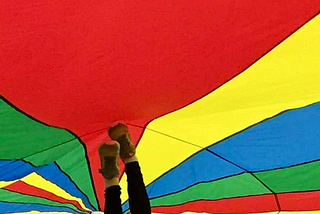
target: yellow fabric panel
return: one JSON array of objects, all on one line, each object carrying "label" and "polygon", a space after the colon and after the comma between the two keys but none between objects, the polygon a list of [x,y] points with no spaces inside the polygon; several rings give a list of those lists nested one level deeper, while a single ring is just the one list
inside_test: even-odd
[{"label": "yellow fabric panel", "polygon": [[180,110],[164,116],[156,120],[149,124],[148,128],[159,131],[190,142],[206,147],[230,135],[262,120],[273,116],[284,110],[301,107],[316,102],[320,100],[320,15],[315,18],[248,69],[238,76],[204,98]]},{"label": "yellow fabric panel", "polygon": [[14,183],[16,181],[0,181],[0,188],[3,188]]},{"label": "yellow fabric panel", "polygon": [[30,174],[21,179],[20,180],[32,186],[45,190],[65,199],[79,202],[82,208],[88,211],[92,211],[90,209],[85,206],[82,200],[82,199],[75,197],[71,195],[67,192],[55,184],[49,181],[48,181],[41,176],[34,172]]},{"label": "yellow fabric panel", "polygon": [[[140,144],[137,148],[137,154],[139,161],[140,166],[142,170],[144,181],[145,183],[149,183],[157,177],[164,173],[168,170],[168,165],[165,163],[170,162],[174,167],[182,161],[180,160],[184,160],[192,154],[201,149],[201,148],[193,146],[188,144],[172,138],[146,129],[141,139],[142,142],[149,142],[149,144],[147,143]],[[120,181],[120,185],[122,189],[121,197],[123,202],[128,198],[127,191],[127,187],[126,176],[124,175]],[[148,147],[151,143],[152,147]],[[158,150],[159,147],[162,150]]]},{"label": "yellow fabric panel", "polygon": [[121,179],[119,184],[121,188],[122,192],[121,190],[121,196],[120,194],[122,204],[123,204],[128,200],[127,185],[127,177],[125,173],[124,173]]},{"label": "yellow fabric panel", "polygon": [[[179,110],[152,121],[147,127],[147,131],[140,141],[138,148],[140,161],[143,165],[143,174],[147,185],[161,175],[183,161],[188,157],[198,151],[198,148],[184,149],[185,143],[176,143],[182,146],[172,147],[171,142],[167,137],[151,134],[150,130],[155,130],[198,145],[202,147],[207,147],[258,122],[271,117],[285,110],[302,107],[320,101],[320,16],[317,16],[253,65],[245,71],[207,96]],[[168,159],[167,154],[171,155]]]}]

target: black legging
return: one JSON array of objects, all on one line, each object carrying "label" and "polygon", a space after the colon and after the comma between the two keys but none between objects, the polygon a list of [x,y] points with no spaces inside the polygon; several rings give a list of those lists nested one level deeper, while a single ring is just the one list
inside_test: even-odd
[{"label": "black legging", "polygon": [[[151,214],[150,203],[148,197],[143,180],[143,179],[139,164],[138,162],[131,162],[125,165],[125,171],[127,175],[128,188],[129,202],[130,210],[132,214]],[[120,198],[121,190],[120,186],[112,186],[106,189],[105,194],[105,214],[122,214],[121,200]]]}]

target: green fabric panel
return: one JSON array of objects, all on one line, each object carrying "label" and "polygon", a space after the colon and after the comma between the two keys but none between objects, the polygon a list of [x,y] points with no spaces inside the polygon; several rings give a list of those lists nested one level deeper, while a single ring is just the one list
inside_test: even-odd
[{"label": "green fabric panel", "polygon": [[214,200],[218,199],[236,197],[252,195],[257,195],[270,193],[270,191],[266,188],[258,181],[254,177],[248,173],[245,173],[240,175],[234,176],[219,180],[210,182],[196,184],[195,186],[190,187],[183,191],[177,193],[162,197],[151,200],[151,206],[162,206],[180,204],[185,203],[190,201],[201,200]]},{"label": "green fabric panel", "polygon": [[[151,206],[167,206],[184,203],[196,200],[212,200],[235,197],[270,193],[271,192],[267,189],[251,175],[247,173],[234,176],[216,181],[205,183],[200,183],[185,190],[180,192],[159,198],[151,199]],[[320,190],[320,161],[314,162],[287,168],[254,173],[258,178],[276,193],[280,193],[298,191]]]},{"label": "green fabric panel", "polygon": [[320,161],[314,162],[287,168],[269,171],[256,173],[254,174],[276,193],[289,192],[295,191],[299,191],[320,190]]},{"label": "green fabric panel", "polygon": [[58,164],[62,171],[69,175],[79,188],[84,192],[85,192],[91,203],[96,207],[97,205],[95,201],[89,199],[96,199],[93,190],[92,192],[91,177],[83,175],[89,175],[90,172],[87,166],[85,155],[85,151],[82,145],[78,140],[79,139],[75,139],[65,144],[56,147],[51,149],[29,157],[24,160],[31,162],[36,165],[41,165],[44,163],[50,163],[54,161]]},{"label": "green fabric panel", "polygon": [[81,213],[85,213],[77,208],[77,207],[71,204],[64,204],[54,201],[53,201],[43,198],[27,195],[22,194],[6,190],[2,189],[0,189],[0,201],[6,202],[23,203],[30,203],[46,205],[58,207],[65,207],[70,208],[77,212]]},{"label": "green fabric panel", "polygon": [[90,172],[88,168],[83,166],[87,166],[84,149],[82,145],[78,144],[78,145],[79,146],[74,149],[69,151],[67,155],[61,157],[56,161],[57,163],[60,167],[62,171],[67,172],[69,176],[71,176],[76,183],[79,188],[85,192],[91,203],[92,202],[96,209],[98,206],[95,199],[95,195],[93,191],[92,190],[92,182],[90,177],[84,175],[88,175],[91,173]]},{"label": "green fabric panel", "polygon": [[[70,176],[75,184],[88,196],[89,200],[94,207],[98,208],[97,200],[96,200],[85,154],[84,148],[80,141],[73,135],[69,132],[65,130],[45,125],[39,122],[34,120],[12,107],[2,99],[0,99],[0,153],[0,159],[5,159],[9,160],[18,159],[23,159],[31,163],[36,166],[39,166],[57,161],[63,171]],[[70,163],[76,163],[76,165],[70,165]]]},{"label": "green fabric panel", "polygon": [[60,143],[70,140],[74,138],[70,133],[64,130],[44,125],[36,121],[31,119],[25,115],[11,107],[9,104],[0,99],[0,140],[1,144],[0,155],[1,159],[18,159],[41,151],[45,149],[50,148]]},{"label": "green fabric panel", "polygon": [[[74,139],[62,145],[57,146],[44,151],[43,152],[32,155],[26,158],[24,158],[24,160],[30,162],[34,165],[36,166],[40,166],[45,164],[49,164],[58,159],[65,156],[68,156],[70,151],[71,151],[79,147],[82,147],[81,143],[75,138]],[[84,153],[80,153],[76,156],[79,156],[83,155],[82,158],[85,158]]]}]

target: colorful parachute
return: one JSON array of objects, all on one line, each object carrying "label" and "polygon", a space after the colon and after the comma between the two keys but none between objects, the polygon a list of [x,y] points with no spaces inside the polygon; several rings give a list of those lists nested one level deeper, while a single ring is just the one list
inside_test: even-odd
[{"label": "colorful parachute", "polygon": [[[320,0],[301,1],[236,0],[231,1],[197,0],[168,0],[68,1],[46,0],[36,1],[14,0],[1,0],[0,8],[0,213],[87,213],[104,209],[104,182],[98,171],[100,166],[97,150],[98,144],[107,139],[106,130],[113,121],[122,120],[128,124],[137,149],[152,207],[153,213],[320,213]],[[128,212],[125,174],[121,180],[124,212]]]}]

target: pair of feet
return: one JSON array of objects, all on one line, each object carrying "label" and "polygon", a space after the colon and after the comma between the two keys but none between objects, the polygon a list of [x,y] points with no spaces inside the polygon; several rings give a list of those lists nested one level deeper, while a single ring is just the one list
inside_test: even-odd
[{"label": "pair of feet", "polygon": [[117,122],[109,127],[108,132],[109,137],[113,140],[102,143],[99,147],[99,155],[101,163],[101,168],[99,171],[105,179],[112,179],[119,176],[119,172],[118,161],[119,157],[126,163],[135,158],[135,147],[131,140],[129,131],[127,126],[125,123]]}]

